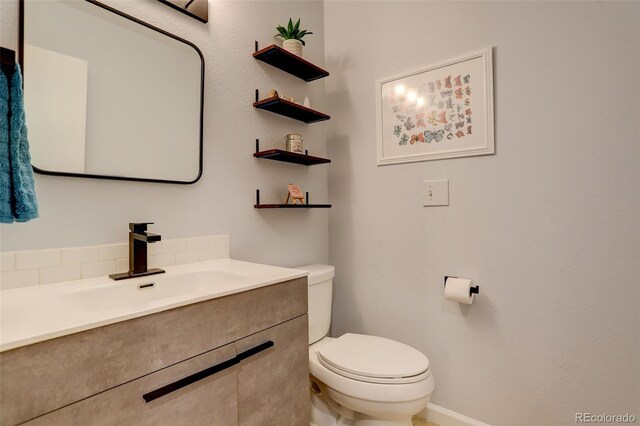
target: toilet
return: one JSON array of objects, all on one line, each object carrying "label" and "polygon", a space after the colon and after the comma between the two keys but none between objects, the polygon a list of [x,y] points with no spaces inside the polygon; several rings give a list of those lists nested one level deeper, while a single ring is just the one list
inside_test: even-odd
[{"label": "toilet", "polygon": [[308,282],[309,359],[312,406],[311,422],[317,426],[342,425],[369,426],[412,426],[411,417],[425,408],[435,385],[428,358],[415,348],[393,340],[375,336],[347,333],[337,338],[327,337],[331,320],[332,289],[335,272],[334,266],[314,264],[295,268],[309,272]]}]

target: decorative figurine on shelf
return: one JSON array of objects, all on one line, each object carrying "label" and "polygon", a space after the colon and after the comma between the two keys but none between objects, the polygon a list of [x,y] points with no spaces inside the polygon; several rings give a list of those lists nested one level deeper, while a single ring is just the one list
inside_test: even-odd
[{"label": "decorative figurine on shelf", "polygon": [[299,153],[302,154],[303,152],[303,141],[300,133],[290,133],[285,136],[285,150],[289,152]]},{"label": "decorative figurine on shelf", "polygon": [[304,197],[302,194],[302,192],[298,186],[294,184],[290,183],[289,185],[288,183],[288,192],[285,204],[289,204],[289,201],[290,197],[293,201],[293,204],[296,204],[296,200],[300,202],[300,204],[304,205]]},{"label": "decorative figurine on shelf", "polygon": [[277,91],[278,90],[272,89],[268,92],[269,97],[279,97],[279,95]]},{"label": "decorative figurine on shelf", "polygon": [[309,108],[311,107],[309,98],[307,97],[305,97],[303,105],[304,107]]}]

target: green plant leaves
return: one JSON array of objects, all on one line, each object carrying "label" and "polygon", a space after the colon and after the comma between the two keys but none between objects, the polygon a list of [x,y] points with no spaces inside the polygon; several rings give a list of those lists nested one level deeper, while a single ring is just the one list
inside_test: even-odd
[{"label": "green plant leaves", "polygon": [[282,26],[277,26],[276,28],[278,32],[275,37],[281,37],[285,40],[292,39],[299,40],[305,46],[305,42],[301,39],[307,35],[313,34],[314,33],[306,30],[300,30],[300,25],[301,19],[298,19],[294,25],[292,18],[290,18],[286,28]]},{"label": "green plant leaves", "polygon": [[279,26],[276,28],[279,33],[280,34],[276,34],[276,36],[280,36],[286,39],[288,34],[285,28],[281,26]]}]

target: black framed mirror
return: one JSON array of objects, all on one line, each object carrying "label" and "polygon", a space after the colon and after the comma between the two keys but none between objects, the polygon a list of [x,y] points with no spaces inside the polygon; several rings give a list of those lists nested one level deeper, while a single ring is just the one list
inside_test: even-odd
[{"label": "black framed mirror", "polygon": [[204,23],[208,23],[208,0],[158,0],[161,2],[175,9]]},{"label": "black framed mirror", "polygon": [[200,50],[192,43],[94,0],[73,1],[61,0],[20,0],[20,62],[23,71],[25,107],[33,167],[37,173],[52,175],[184,184],[195,183],[202,175],[204,76],[204,59]]}]

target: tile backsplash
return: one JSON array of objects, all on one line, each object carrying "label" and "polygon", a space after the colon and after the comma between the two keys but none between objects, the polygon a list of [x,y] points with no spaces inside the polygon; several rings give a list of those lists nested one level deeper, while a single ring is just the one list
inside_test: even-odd
[{"label": "tile backsplash", "polygon": [[[28,251],[6,252],[0,253],[0,289],[6,289],[102,276],[128,270],[128,243],[105,245]],[[148,244],[148,268],[161,267],[229,257],[229,235],[224,235],[162,240],[156,243]]]}]

